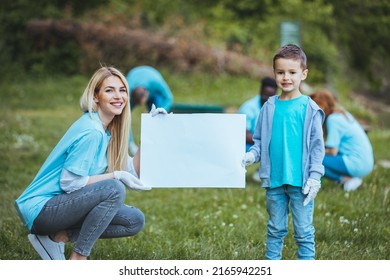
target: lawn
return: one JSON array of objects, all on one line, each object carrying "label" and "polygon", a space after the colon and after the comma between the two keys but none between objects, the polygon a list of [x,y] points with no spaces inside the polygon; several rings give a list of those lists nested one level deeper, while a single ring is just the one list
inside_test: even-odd
[{"label": "lawn", "polygon": [[[193,259],[242,259],[264,259],[267,215],[265,208],[265,191],[250,178],[257,167],[252,165],[247,171],[247,184],[245,189],[156,189],[146,192],[128,191],[126,202],[143,210],[146,217],[146,228],[135,237],[110,240],[99,240],[89,259],[146,259],[150,260]],[[27,232],[17,215],[13,205],[15,200],[31,181],[49,153],[67,129],[82,114],[78,108],[78,100],[88,81],[87,77],[70,77],[20,78],[14,81],[1,82],[0,127],[0,186],[1,190],[0,219],[0,259],[13,260],[40,259],[27,240]],[[390,171],[377,164],[374,171],[365,179],[361,188],[354,192],[345,193],[340,186],[325,180],[316,200],[314,223],[316,230],[317,258],[324,260],[349,259],[390,260]],[[259,83],[253,80],[225,75],[214,76],[206,74],[175,74],[163,71],[173,91],[176,101],[224,106],[233,112],[245,100],[257,94]],[[390,140],[390,130],[374,126],[368,134],[374,147],[376,163],[380,160],[390,160],[390,151],[387,146]],[[285,243],[283,259],[296,259],[296,250],[291,222]],[[139,140],[141,108],[134,110],[132,125],[136,141]],[[67,244],[66,253],[70,253],[72,246]]]}]

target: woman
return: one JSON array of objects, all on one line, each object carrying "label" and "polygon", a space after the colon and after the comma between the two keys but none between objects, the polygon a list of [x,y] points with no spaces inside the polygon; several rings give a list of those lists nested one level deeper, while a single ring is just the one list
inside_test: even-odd
[{"label": "woman", "polygon": [[326,90],[318,90],[310,96],[323,110],[326,116],[324,125],[324,129],[326,152],[323,164],[325,168],[325,177],[335,181],[343,183],[344,191],[352,191],[357,189],[362,183],[362,178],[366,176],[372,171],[374,164],[374,160],[372,146],[368,137],[364,130],[361,126],[350,113],[338,107],[332,94]]},{"label": "woman", "polygon": [[[144,215],[139,209],[124,204],[125,193],[124,185],[131,189],[140,190],[150,190],[138,180],[140,156],[138,152],[132,159],[128,154],[128,139],[130,123],[130,110],[128,92],[128,85],[126,79],[117,69],[110,67],[102,67],[96,71],[85,89],[80,101],[80,106],[84,113],[69,129],[51,153],[32,182],[16,201],[16,205],[21,217],[30,233],[28,237],[32,245],[43,259],[65,259],[64,252],[64,243],[69,242],[74,242],[74,247],[69,259],[87,259],[97,239],[133,236],[144,228]],[[158,113],[166,112],[159,109]]]}]

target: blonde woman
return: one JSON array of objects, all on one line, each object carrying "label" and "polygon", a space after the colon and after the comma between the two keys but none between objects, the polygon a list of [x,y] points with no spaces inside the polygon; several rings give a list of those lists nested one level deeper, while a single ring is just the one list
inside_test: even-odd
[{"label": "blonde woman", "polygon": [[[110,67],[103,67],[97,70],[89,82],[80,100],[80,104],[83,114],[69,129],[50,154],[32,182],[16,201],[16,207],[29,232],[28,238],[34,248],[43,259],[65,259],[64,252],[64,244],[68,242],[74,242],[74,247],[69,259],[87,259],[96,241],[100,238],[111,238],[133,236],[144,228],[144,215],[139,209],[124,204],[125,194],[125,186],[131,189],[140,190],[150,190],[138,180],[139,168],[139,152],[132,159],[128,154],[128,139],[130,123],[130,110],[128,92],[128,85],[125,78],[117,69]],[[166,113],[163,109],[157,113]]]}]

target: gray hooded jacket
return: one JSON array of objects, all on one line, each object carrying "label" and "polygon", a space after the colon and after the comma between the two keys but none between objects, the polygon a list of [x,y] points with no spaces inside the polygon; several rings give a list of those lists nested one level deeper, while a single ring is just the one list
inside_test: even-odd
[{"label": "gray hooded jacket", "polygon": [[[324,173],[324,167],[322,163],[325,153],[322,125],[326,115],[310,97],[307,106],[303,131],[304,131],[304,137],[302,161],[303,179],[302,186],[304,186],[308,178],[320,180]],[[249,152],[253,153],[255,158],[255,162],[260,161],[260,165],[259,174],[262,181],[262,187],[270,187],[270,161],[269,148],[272,131],[273,116],[275,109],[275,100],[278,96],[274,96],[269,98],[267,102],[263,106],[261,110],[253,137],[254,143]]]}]

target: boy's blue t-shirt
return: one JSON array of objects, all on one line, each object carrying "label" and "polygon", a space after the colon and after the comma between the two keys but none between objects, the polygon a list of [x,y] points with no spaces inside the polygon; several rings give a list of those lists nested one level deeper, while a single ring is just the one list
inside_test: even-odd
[{"label": "boy's blue t-shirt", "polygon": [[32,182],[16,201],[16,206],[27,228],[31,230],[34,221],[47,201],[57,195],[64,193],[60,186],[60,180],[62,169],[64,168],[77,175],[84,176],[89,176],[101,174],[105,172],[107,168],[107,158],[106,154],[108,145],[110,140],[110,134],[105,131],[97,113],[92,113],[92,119],[90,113],[84,113],[68,130],[50,154]]},{"label": "boy's blue t-shirt", "polygon": [[303,176],[302,164],[303,144],[303,133],[306,109],[309,99],[307,96],[302,95],[302,96],[289,100],[279,100],[279,97],[275,101],[275,109],[272,124],[272,133],[270,143],[270,160],[271,164],[270,183],[271,188],[279,187],[285,184],[300,187],[302,186]]},{"label": "boy's blue t-shirt", "polygon": [[347,112],[348,118],[341,113],[334,113],[328,116],[326,123],[327,131],[326,147],[331,148],[338,148],[338,153],[342,155],[345,164],[351,176],[356,177],[363,177],[367,175],[372,171],[374,164],[374,159],[372,146],[368,137],[364,130],[351,114]]}]

